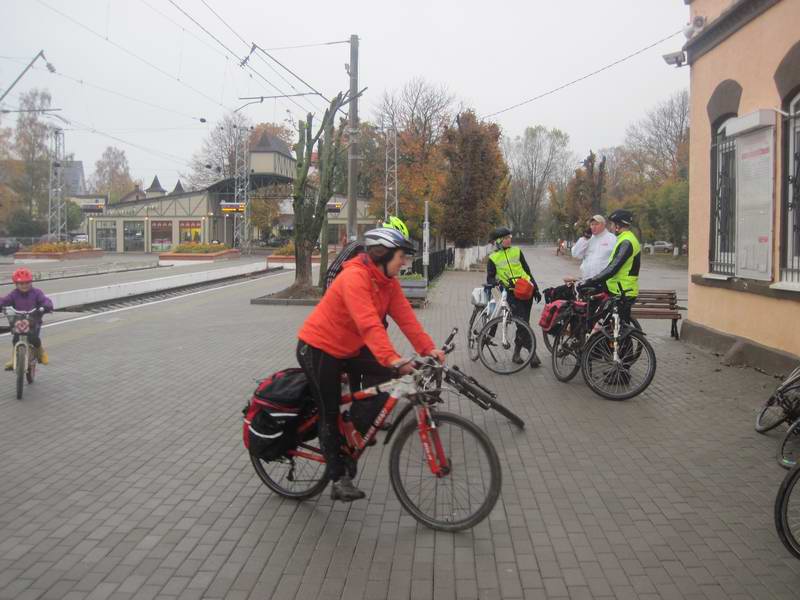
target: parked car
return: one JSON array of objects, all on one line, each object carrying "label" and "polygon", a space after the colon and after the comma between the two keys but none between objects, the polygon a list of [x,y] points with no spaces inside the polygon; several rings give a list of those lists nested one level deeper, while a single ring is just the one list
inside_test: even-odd
[{"label": "parked car", "polygon": [[0,238],[0,255],[5,256],[11,255],[18,251],[22,248],[22,244],[18,240],[14,238]]},{"label": "parked car", "polygon": [[84,243],[88,242],[88,235],[86,234],[75,234],[72,238],[71,242],[76,243]]},{"label": "parked car", "polygon": [[274,237],[270,237],[267,242],[267,246],[276,248],[284,246],[289,242],[289,238]]},{"label": "parked car", "polygon": [[659,252],[668,253],[673,252],[674,245],[672,243],[665,241],[653,241],[655,242],[643,244],[644,251],[648,251],[652,248],[655,253]]}]

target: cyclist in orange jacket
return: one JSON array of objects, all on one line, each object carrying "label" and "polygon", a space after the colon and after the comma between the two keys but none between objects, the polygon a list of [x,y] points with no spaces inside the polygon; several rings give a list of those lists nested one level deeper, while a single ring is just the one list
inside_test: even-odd
[{"label": "cyclist in orange jacket", "polygon": [[320,414],[319,438],[328,467],[327,474],[332,483],[332,499],[348,502],[366,496],[352,482],[353,473],[348,473],[341,450],[343,441],[338,425],[342,374],[354,371],[386,380],[398,375],[411,373],[412,367],[395,349],[384,326],[385,316],[390,316],[409,340],[417,353],[444,361],[444,353],[436,347],[417,319],[396,278],[407,257],[415,252],[414,244],[397,229],[379,228],[365,232],[366,252],[345,263],[344,267],[298,333],[297,358],[307,377]]}]

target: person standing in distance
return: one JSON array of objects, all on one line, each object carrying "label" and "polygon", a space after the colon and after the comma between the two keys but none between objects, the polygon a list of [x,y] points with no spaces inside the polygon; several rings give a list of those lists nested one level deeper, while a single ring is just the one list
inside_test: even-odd
[{"label": "person standing in distance", "polygon": [[581,275],[580,279],[585,280],[598,274],[607,266],[609,259],[616,243],[616,236],[606,228],[606,219],[600,214],[593,216],[588,223],[588,228],[583,235],[573,246],[571,251],[573,258],[583,259],[580,268]]},{"label": "person standing in distance", "polygon": [[[512,290],[517,280],[521,279],[530,282],[533,286],[533,296],[525,300],[520,300],[512,293],[508,293],[508,302],[513,315],[524,319],[526,323],[530,323],[530,315],[534,298],[538,304],[541,300],[541,293],[522,252],[519,247],[512,245],[512,231],[506,227],[499,227],[493,230],[490,241],[494,243],[495,251],[489,255],[487,263],[487,285],[495,286],[497,282],[502,283],[507,289]],[[533,342],[519,330],[515,340],[515,346],[512,361],[518,364],[522,364],[521,351],[524,347],[530,351]],[[535,351],[530,363],[531,368],[538,368],[542,363]]]}]

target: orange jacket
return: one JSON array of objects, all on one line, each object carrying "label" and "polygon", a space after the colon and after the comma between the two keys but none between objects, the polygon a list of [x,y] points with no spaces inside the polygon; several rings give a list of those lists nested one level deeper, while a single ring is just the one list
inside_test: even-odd
[{"label": "orange jacket", "polygon": [[419,323],[397,279],[388,277],[363,253],[345,264],[343,269],[301,328],[298,334],[300,340],[337,358],[352,358],[366,345],[383,366],[390,366],[400,358],[391,342],[383,322],[386,314],[392,318],[412,344],[416,352],[425,355],[435,349],[435,344]]}]

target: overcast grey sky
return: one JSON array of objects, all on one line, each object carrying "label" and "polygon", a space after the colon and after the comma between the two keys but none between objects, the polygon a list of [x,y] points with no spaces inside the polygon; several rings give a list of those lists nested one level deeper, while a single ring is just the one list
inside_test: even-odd
[{"label": "overcast grey sky", "polygon": [[[360,36],[360,82],[368,88],[359,110],[363,119],[371,117],[382,93],[417,75],[448,86],[459,100],[483,116],[568,82],[679,30],[688,18],[688,9],[681,0],[598,0],[524,1],[407,0],[400,3],[369,2],[286,2],[246,0],[205,0],[245,40],[266,48],[347,39],[352,32]],[[5,88],[40,48],[61,74],[86,82],[86,86],[45,71],[41,63],[14,88],[3,108],[16,108],[19,94],[33,87],[48,87],[61,114],[78,125],[66,133],[66,149],[85,163],[87,178],[104,147],[113,144],[126,150],[133,176],[149,184],[154,174],[170,189],[210,125],[228,109],[240,106],[239,96],[274,95],[275,89],[239,63],[166,0],[0,0],[0,88]],[[528,125],[541,124],[566,130],[576,153],[621,143],[627,125],[642,116],[648,108],[675,91],[688,86],[689,71],[666,66],[660,55],[679,49],[684,41],[682,34],[610,70],[553,95],[495,117],[506,135],[517,135]],[[273,55],[328,96],[348,86],[344,65],[349,59],[348,44],[274,51]],[[247,47],[199,0],[174,1],[242,58]],[[296,120],[310,108],[305,98],[296,99],[300,107],[285,99],[243,109],[255,121],[282,121],[290,110]],[[252,58],[252,66],[284,93],[294,91],[261,58]],[[162,107],[157,108],[100,91],[90,83]],[[48,4],[98,33],[99,38],[44,5]],[[275,64],[271,65],[299,91],[308,90]],[[106,41],[105,37],[161,69],[164,74]],[[93,127],[135,146],[85,130]],[[323,104],[310,100],[320,114]],[[208,118],[206,126],[195,118]]]}]

